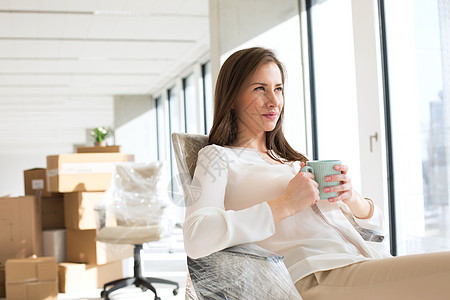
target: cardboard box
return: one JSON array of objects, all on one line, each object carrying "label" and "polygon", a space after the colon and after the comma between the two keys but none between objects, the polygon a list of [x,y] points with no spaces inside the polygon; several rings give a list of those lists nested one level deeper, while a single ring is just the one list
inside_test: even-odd
[{"label": "cardboard box", "polygon": [[42,198],[40,202],[41,204],[42,226],[42,230],[53,229],[60,229],[65,228],[64,211],[64,199],[63,194],[58,194],[50,198]]},{"label": "cardboard box", "polygon": [[96,229],[95,205],[101,202],[105,196],[105,192],[75,192],[73,193],[68,193],[64,194],[64,211],[65,227],[69,229],[86,230],[92,229]]},{"label": "cardboard box", "polygon": [[55,257],[57,263],[67,261],[66,254],[66,229],[51,229],[49,230],[45,230],[42,232],[43,246],[43,256],[50,256]]},{"label": "cardboard box", "polygon": [[57,281],[58,276],[57,271],[57,265],[54,257],[37,257],[39,258],[16,259],[7,260],[5,272],[6,282],[6,295],[8,300],[13,299],[28,300],[57,299],[58,289]]},{"label": "cardboard box", "polygon": [[97,265],[104,264],[133,256],[133,245],[127,245],[103,243],[96,241],[96,230],[84,230],[66,229],[66,238],[67,260],[70,262],[93,264]]},{"label": "cardboard box", "polygon": [[6,260],[13,258],[23,258],[34,255],[42,256],[42,245],[41,214],[39,200],[34,196],[24,196],[20,197],[0,197],[0,267],[4,266]]},{"label": "cardboard box", "polygon": [[61,192],[90,191],[106,191],[109,187],[115,163],[120,162],[134,161],[134,156],[120,153],[77,153],[75,154],[64,154],[47,156],[47,173],[48,191],[53,192]]},{"label": "cardboard box", "polygon": [[6,297],[5,284],[5,271],[4,267],[0,267],[0,298],[4,298]]},{"label": "cardboard box", "polygon": [[42,226],[43,230],[49,229],[64,228],[64,219],[63,194],[59,193],[51,193],[47,191],[46,169],[42,168],[35,168],[24,171],[24,177],[25,195],[34,195],[41,198]]},{"label": "cardboard box", "polygon": [[45,168],[32,168],[34,169],[24,170],[24,183],[25,195],[32,195],[44,197],[58,197],[58,196],[62,197],[62,195],[58,193],[51,193],[47,191],[47,187],[46,170]]},{"label": "cardboard box", "polygon": [[120,146],[118,145],[114,145],[113,146],[109,146],[101,147],[103,146],[84,147],[78,147],[77,149],[77,153],[120,153]]},{"label": "cardboard box", "polygon": [[101,288],[103,288],[104,284],[123,277],[122,260],[117,261],[102,265],[92,265],[77,263],[69,263],[65,262],[59,264],[59,292],[64,293],[70,293]]},{"label": "cardboard box", "polygon": [[6,262],[5,272],[6,284],[13,283],[29,282],[38,281],[48,281],[57,280],[57,266],[56,261],[54,257],[39,257],[35,258],[13,259],[8,259]]},{"label": "cardboard box", "polygon": [[57,281],[47,281],[45,282],[16,283],[14,284],[6,284],[6,300],[53,300],[58,298],[58,285]]}]

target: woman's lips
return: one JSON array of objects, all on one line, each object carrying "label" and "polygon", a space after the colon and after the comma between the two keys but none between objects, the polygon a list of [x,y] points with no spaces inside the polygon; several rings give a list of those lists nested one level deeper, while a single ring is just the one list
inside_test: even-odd
[{"label": "woman's lips", "polygon": [[265,113],[267,114],[263,114],[263,116],[271,120],[276,120],[278,115],[277,113]]}]

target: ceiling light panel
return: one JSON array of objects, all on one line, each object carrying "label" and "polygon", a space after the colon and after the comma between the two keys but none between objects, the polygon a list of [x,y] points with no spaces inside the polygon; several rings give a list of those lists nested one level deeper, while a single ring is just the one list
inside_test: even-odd
[{"label": "ceiling light panel", "polygon": [[42,60],[28,61],[21,60],[17,61],[8,61],[0,60],[0,72],[26,72],[32,70],[50,72],[56,72],[68,70],[75,72],[80,72],[84,73],[93,71],[98,72],[137,73],[137,72],[146,73],[150,71],[156,74],[165,70],[171,64],[167,62],[157,62],[153,61],[145,62],[134,61],[130,62],[122,61],[58,61],[46,61]]}]

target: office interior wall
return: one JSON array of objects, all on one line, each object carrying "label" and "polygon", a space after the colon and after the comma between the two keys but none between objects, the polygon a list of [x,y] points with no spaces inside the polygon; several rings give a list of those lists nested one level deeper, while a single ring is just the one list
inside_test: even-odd
[{"label": "office interior wall", "polygon": [[136,162],[148,162],[157,160],[157,147],[156,118],[155,101],[150,95],[122,95],[114,97],[114,117],[115,139],[116,144],[121,146],[121,152],[125,153],[134,154]]},{"label": "office interior wall", "polygon": [[0,102],[0,195],[20,195],[24,194],[23,181],[23,170],[38,167],[46,167],[46,155],[74,152],[77,145],[92,145],[93,141],[88,138],[87,129],[102,126],[113,127],[113,97],[93,96],[79,96],[75,97],[50,95],[42,96],[36,95],[32,97],[3,97]]}]

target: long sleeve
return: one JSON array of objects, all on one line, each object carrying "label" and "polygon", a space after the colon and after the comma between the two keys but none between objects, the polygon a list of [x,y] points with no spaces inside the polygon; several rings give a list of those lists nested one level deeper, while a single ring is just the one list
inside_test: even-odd
[{"label": "long sleeve", "polygon": [[383,215],[380,209],[375,204],[374,207],[374,212],[371,218],[367,219],[360,219],[355,217],[355,221],[356,221],[358,225],[364,228],[381,231],[383,231]]},{"label": "long sleeve", "polygon": [[342,203],[339,203],[340,208],[346,213],[351,215],[358,226],[368,229],[373,230],[380,232],[383,232],[383,216],[381,210],[375,204],[374,207],[374,211],[372,217],[368,219],[360,219],[354,216],[350,209],[345,203],[341,202]]},{"label": "long sleeve", "polygon": [[260,241],[269,237],[275,233],[275,226],[270,208],[266,201],[241,210],[225,210],[224,200],[228,179],[228,173],[231,162],[221,148],[215,145],[211,145],[199,150],[197,165],[192,183],[189,198],[191,205],[186,208],[186,216],[183,229],[186,254],[192,258],[199,258],[228,247],[244,243]]}]

